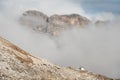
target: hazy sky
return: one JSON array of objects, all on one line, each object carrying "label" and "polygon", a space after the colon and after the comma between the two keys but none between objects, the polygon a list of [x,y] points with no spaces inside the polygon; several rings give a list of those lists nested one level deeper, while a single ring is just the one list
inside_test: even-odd
[{"label": "hazy sky", "polygon": [[[23,7],[22,4],[28,5],[28,6],[30,5],[35,6],[44,5],[48,6],[50,5],[53,9],[57,9],[60,10],[56,7],[55,6],[59,5],[57,6],[61,6],[65,7],[68,6],[68,7],[70,6],[65,4],[68,4],[65,2],[70,2],[72,1],[72,3],[83,8],[85,11],[85,12],[90,13],[94,14],[93,13],[107,12],[111,12],[116,14],[120,14],[120,8],[119,10],[120,6],[120,0],[58,0],[54,0],[50,2],[48,0],[46,3],[44,0],[38,1],[40,0],[30,0],[29,2],[27,1],[19,0],[13,1],[15,0],[0,0],[0,10],[4,10],[5,9],[3,5],[5,4],[11,6],[12,4],[14,8],[14,6],[18,6],[18,4],[16,5],[16,3],[21,3],[22,2],[21,6],[18,7]],[[75,11],[74,9],[77,9],[75,8],[70,10],[73,10],[75,12]],[[43,3],[41,4],[40,2],[45,2]],[[47,4],[44,4],[45,3]]]},{"label": "hazy sky", "polygon": [[[105,12],[110,12],[120,14],[120,0],[76,0],[77,4],[78,3],[84,8],[86,12],[91,13]],[[75,1],[75,0],[74,0],[74,1]]]}]

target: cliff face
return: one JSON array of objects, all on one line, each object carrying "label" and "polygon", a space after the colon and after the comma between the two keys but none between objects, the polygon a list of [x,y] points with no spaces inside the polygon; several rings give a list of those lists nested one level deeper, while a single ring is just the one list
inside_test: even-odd
[{"label": "cliff face", "polygon": [[104,76],[95,74],[86,70],[78,70],[71,68],[67,68],[58,66],[48,62],[42,59],[37,58],[31,55],[18,47],[14,45],[8,41],[2,38],[0,38],[0,80],[113,80]]},{"label": "cliff face", "polygon": [[90,21],[85,17],[81,16],[77,14],[63,15],[53,15],[49,17],[41,12],[33,10],[28,10],[30,11],[26,11],[25,14],[24,12],[20,19],[21,24],[26,25],[31,27],[35,30],[41,32],[48,33],[54,36],[58,35],[60,34],[62,30],[69,29],[73,27],[79,27],[77,28],[82,27],[83,27],[89,23]]},{"label": "cliff face", "polygon": [[89,23],[89,20],[88,19],[77,14],[72,14],[68,15],[54,15],[49,18],[49,22],[48,26],[49,24],[48,28],[48,32],[51,33],[53,34],[51,35],[59,35],[62,29],[63,30],[64,30],[76,27],[79,28],[83,27]]},{"label": "cliff face", "polygon": [[28,26],[32,28],[36,31],[42,32],[46,32],[47,24],[48,16],[44,14],[43,13],[38,11],[33,10],[31,11],[27,11],[24,13],[23,14],[20,18],[20,22],[23,26],[24,25]]}]

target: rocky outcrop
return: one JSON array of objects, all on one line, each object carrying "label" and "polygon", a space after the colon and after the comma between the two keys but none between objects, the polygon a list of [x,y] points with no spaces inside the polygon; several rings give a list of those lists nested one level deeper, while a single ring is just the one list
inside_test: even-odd
[{"label": "rocky outcrop", "polygon": [[35,57],[31,55],[25,51],[14,45],[8,41],[2,38],[0,38],[0,80],[114,80],[110,78],[108,78],[106,77],[101,75],[95,74],[86,70],[78,70],[68,67],[70,68],[61,67],[48,62],[42,59],[38,58]]},{"label": "rocky outcrop", "polygon": [[58,35],[60,34],[62,30],[69,29],[75,27],[83,27],[89,23],[91,21],[89,20],[85,17],[81,16],[77,14],[63,15],[53,15],[49,17],[41,12],[33,10],[28,10],[30,11],[26,11],[25,14],[24,12],[20,19],[20,23],[24,25],[30,26],[31,27],[35,30],[41,32],[49,33],[50,34],[54,36]]},{"label": "rocky outcrop", "polygon": [[27,12],[23,13],[22,18],[21,16],[19,22],[20,20],[20,24],[28,26],[32,28],[36,31],[42,32],[46,32],[47,24],[48,16],[44,14],[41,12],[33,10],[29,11],[25,11]]},{"label": "rocky outcrop", "polygon": [[89,23],[89,20],[88,19],[77,14],[72,14],[68,15],[54,15],[49,18],[48,32],[51,33],[53,34],[51,35],[59,35],[60,31],[63,30],[64,30],[76,27],[79,28],[83,27]]}]

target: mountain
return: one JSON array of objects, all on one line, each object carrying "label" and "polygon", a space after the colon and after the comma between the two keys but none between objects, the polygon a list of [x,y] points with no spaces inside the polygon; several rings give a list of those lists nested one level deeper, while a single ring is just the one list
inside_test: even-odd
[{"label": "mountain", "polygon": [[77,14],[61,15],[59,15],[55,14],[57,15],[52,15],[49,17],[45,14],[39,11],[34,10],[30,10],[25,12],[24,12],[20,18],[19,23],[20,21],[20,24],[31,27],[32,28],[36,31],[46,33],[48,33],[54,36],[56,36],[60,35],[61,31],[68,29],[70,29],[76,27],[78,28],[83,27],[91,22],[90,21],[90,20],[85,17],[82,16]]},{"label": "mountain", "polygon": [[47,26],[48,16],[41,12],[33,10],[28,11],[24,12],[20,18],[19,22],[20,20],[20,24],[28,26],[32,28],[37,31],[42,32],[46,32],[47,28]]},{"label": "mountain", "polygon": [[79,70],[80,69],[74,69],[70,67],[62,67],[51,63],[46,61],[46,60],[39,58],[37,58],[33,56],[27,52],[21,49],[15,45],[8,41],[0,37],[0,80],[114,80],[98,74],[93,73],[83,69]]}]

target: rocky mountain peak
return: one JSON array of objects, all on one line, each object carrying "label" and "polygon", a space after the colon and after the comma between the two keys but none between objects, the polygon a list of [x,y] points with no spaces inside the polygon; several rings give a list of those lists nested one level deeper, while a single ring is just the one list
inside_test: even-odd
[{"label": "rocky mountain peak", "polygon": [[36,17],[34,16],[39,17],[43,17],[45,20],[48,16],[43,13],[39,11],[34,10],[30,10],[25,12],[24,11],[23,16],[32,16]]},{"label": "rocky mountain peak", "polygon": [[48,16],[41,12],[34,10],[30,10],[25,12],[24,12],[20,18],[19,23],[20,21],[20,24],[27,26],[31,28],[36,31],[43,32],[45,32],[48,18]]},{"label": "rocky mountain peak", "polygon": [[[55,21],[55,20],[59,22],[63,22],[64,24],[68,24],[70,26],[79,25],[77,26],[82,26],[86,24],[88,24],[86,23],[90,21],[88,19],[77,14],[71,14],[69,15],[54,15],[50,17],[50,21]],[[61,23],[57,24],[60,25],[61,25]]]},{"label": "rocky mountain peak", "polygon": [[77,14],[63,15],[52,15],[49,17],[45,14],[41,12],[33,10],[29,10],[29,11],[24,12],[20,18],[20,23],[24,25],[28,26],[32,28],[36,31],[41,32],[48,33],[54,36],[58,35],[60,34],[62,30],[68,29],[76,27],[79,28],[83,27],[88,24],[89,24],[90,20],[85,17],[82,16]]}]

